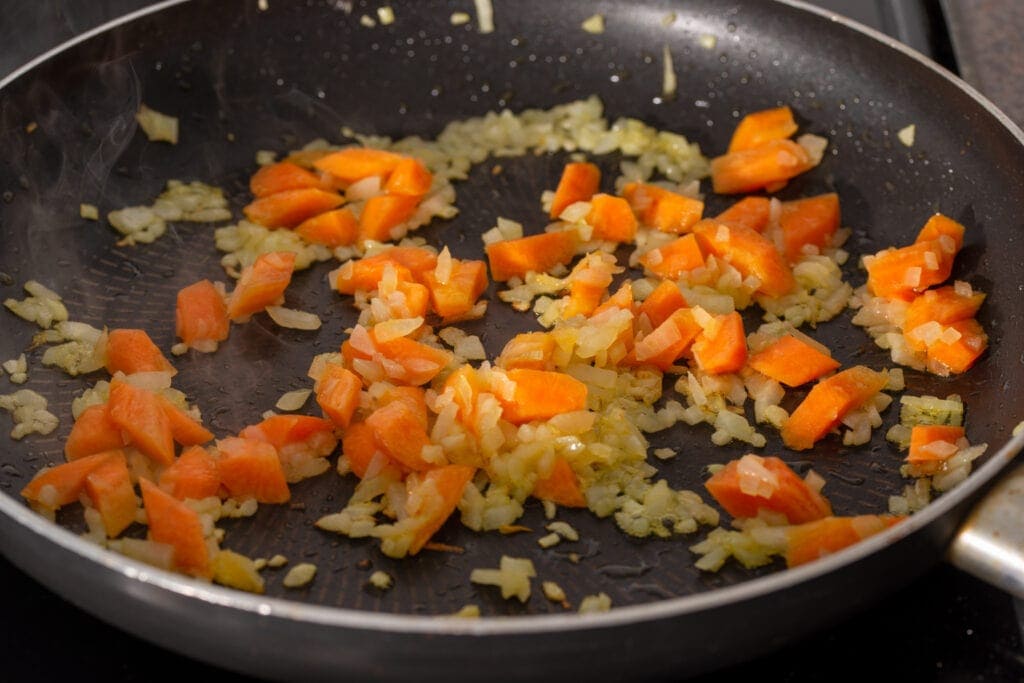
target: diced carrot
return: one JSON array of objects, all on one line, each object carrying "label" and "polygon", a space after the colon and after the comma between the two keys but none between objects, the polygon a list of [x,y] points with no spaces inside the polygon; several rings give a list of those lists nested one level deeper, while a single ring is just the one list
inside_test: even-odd
[{"label": "diced carrot", "polygon": [[220,489],[220,476],[217,460],[202,446],[193,446],[183,450],[177,460],[163,471],[159,478],[159,487],[179,500],[190,499],[199,500],[217,495]]},{"label": "diced carrot", "polygon": [[606,194],[600,193],[590,198],[591,209],[585,220],[593,228],[592,239],[624,243],[632,242],[635,236],[638,223],[635,215],[629,204],[625,199]]},{"label": "diced carrot", "polygon": [[916,237],[915,242],[921,242],[935,240],[944,241],[943,237],[951,239],[953,244],[948,245],[947,251],[958,252],[962,247],[966,228],[958,222],[940,213],[937,213],[930,217]]},{"label": "diced carrot", "polygon": [[260,198],[272,195],[283,191],[310,188],[325,190],[331,190],[330,185],[324,182],[320,176],[290,161],[283,161],[262,166],[250,179],[250,190],[255,197]]},{"label": "diced carrot", "polygon": [[378,290],[381,281],[387,268],[394,268],[398,281],[413,281],[413,275],[409,270],[400,264],[388,260],[372,257],[348,262],[336,271],[335,286],[339,293],[346,294],[352,294],[358,291],[368,292]]},{"label": "diced carrot", "polygon": [[769,141],[785,139],[791,137],[798,129],[791,110],[787,105],[782,107],[763,110],[747,114],[736,127],[730,141],[728,152],[734,152],[757,148]]},{"label": "diced carrot", "polygon": [[404,384],[417,386],[425,384],[431,380],[447,366],[452,356],[450,352],[416,341],[407,337],[399,337],[385,342],[375,341],[376,348],[383,356],[401,365],[405,372],[404,376],[391,378]]},{"label": "diced carrot", "polygon": [[362,380],[355,373],[336,363],[328,363],[316,386],[316,399],[324,413],[333,423],[343,428],[348,426],[360,402],[360,395],[362,387]]},{"label": "diced carrot", "polygon": [[581,279],[570,282],[570,288],[565,307],[562,311],[562,317],[567,319],[577,316],[590,316],[600,303],[607,293],[607,287],[586,279]]},{"label": "diced carrot", "polygon": [[429,313],[431,301],[429,288],[417,282],[407,281],[399,279],[395,287],[395,293],[401,294],[401,308],[403,317],[424,317]]},{"label": "diced carrot", "polygon": [[562,212],[573,203],[590,200],[599,189],[601,174],[600,170],[596,165],[586,162],[572,162],[566,164],[551,203],[550,214],[550,219],[557,219]]},{"label": "diced carrot", "polygon": [[946,325],[975,316],[986,296],[983,292],[959,293],[955,286],[945,286],[925,291],[914,299],[907,308],[903,327],[909,331],[930,320]]},{"label": "diced carrot", "polygon": [[53,467],[40,470],[19,493],[26,499],[40,504],[45,507],[55,509],[78,500],[83,491],[88,475],[107,462],[124,454],[119,450],[111,450],[82,457]]},{"label": "diced carrot", "polygon": [[420,160],[409,157],[400,160],[395,166],[384,187],[385,191],[390,194],[421,197],[429,192],[433,179],[432,175]]},{"label": "diced carrot", "polygon": [[536,481],[532,494],[536,498],[553,502],[564,507],[585,508],[587,504],[577,476],[566,458],[558,455],[550,472],[547,476]]},{"label": "diced carrot", "polygon": [[271,252],[260,255],[252,265],[243,269],[241,276],[227,303],[227,310],[230,320],[237,321],[282,301],[284,292],[290,282],[293,273],[296,256],[293,252]]},{"label": "diced carrot", "polygon": [[280,453],[290,446],[299,445],[308,445],[312,443],[323,444],[316,449],[325,456],[337,444],[333,436],[334,426],[330,420],[309,415],[291,414],[271,415],[258,423],[243,428],[239,434],[240,438],[261,440],[270,444]]},{"label": "diced carrot", "polygon": [[393,246],[379,252],[373,256],[362,259],[363,262],[378,259],[395,263],[409,270],[419,282],[422,278],[423,274],[436,268],[438,258],[436,253],[429,248],[410,246]]},{"label": "diced carrot", "polygon": [[366,475],[367,469],[372,459],[379,452],[373,429],[364,422],[352,422],[345,431],[342,438],[342,452],[345,456],[353,473],[363,479]]},{"label": "diced carrot", "polygon": [[288,444],[308,440],[312,435],[323,432],[330,433],[334,430],[332,423],[326,419],[309,415],[295,414],[279,414],[268,416],[258,423],[246,427],[241,430],[240,435],[245,438],[252,438],[264,441],[280,448]]},{"label": "diced carrot", "polygon": [[792,272],[772,242],[758,232],[740,225],[728,225],[712,220],[705,220],[694,226],[693,230],[705,250],[729,261],[743,276],[755,276],[761,283],[757,290],[771,297],[778,297],[789,293],[797,285]]},{"label": "diced carrot", "polygon": [[747,347],[742,318],[738,312],[734,311],[728,314],[716,316],[714,333],[709,334],[708,330],[702,330],[693,343],[692,352],[698,367],[707,374],[721,374],[738,372],[745,365],[747,358]]},{"label": "diced carrot", "polygon": [[637,364],[654,366],[665,371],[690,349],[691,345],[701,331],[700,325],[696,322],[691,309],[681,308],[673,312],[657,327],[650,333],[637,341],[634,348],[634,357]]},{"label": "diced carrot", "polygon": [[178,291],[176,302],[176,334],[186,345],[193,346],[214,343],[227,339],[229,335],[230,322],[227,315],[227,307],[224,298],[211,281],[203,279]]},{"label": "diced carrot", "polygon": [[867,285],[870,292],[876,296],[909,300],[933,285],[943,282],[950,276],[956,251],[951,251],[954,241],[924,240],[905,247],[885,249],[870,257],[865,257],[865,266],[868,274]]},{"label": "diced carrot", "polygon": [[385,388],[377,399],[377,407],[381,407],[393,402],[398,401],[405,403],[413,412],[424,429],[428,429],[428,409],[426,399],[426,392],[422,387],[414,386],[393,385]]},{"label": "diced carrot", "polygon": [[105,368],[112,374],[119,371],[125,374],[154,371],[177,373],[175,369],[143,329],[111,329],[108,334],[105,352],[106,359]]},{"label": "diced carrot", "polygon": [[922,325],[933,322],[946,326],[959,321],[974,317],[982,304],[986,295],[980,292],[958,293],[954,286],[944,286],[923,292],[912,300],[906,310],[903,325],[904,337],[911,348],[918,351],[924,351],[927,344],[914,332]]},{"label": "diced carrot", "polygon": [[140,483],[149,529],[149,538],[156,542],[173,546],[173,564],[179,570],[192,575],[207,578],[212,577],[212,567],[207,544],[203,534],[203,526],[197,513],[182,502],[163,491],[150,481],[142,479]]},{"label": "diced carrot", "polygon": [[83,410],[75,421],[64,446],[65,455],[68,461],[74,460],[97,453],[121,448],[125,443],[120,427],[110,418],[107,403],[90,406]]},{"label": "diced carrot", "polygon": [[433,251],[417,247],[391,247],[368,257],[348,262],[336,271],[335,287],[338,291],[345,294],[351,294],[357,291],[376,291],[388,265],[395,269],[399,280],[410,281],[424,279],[426,272],[432,271],[436,268],[437,256]]},{"label": "diced carrot", "polygon": [[787,548],[785,556],[788,567],[795,567],[831,554],[852,545],[901,521],[904,517],[888,515],[864,515],[853,517],[830,517],[787,528]]},{"label": "diced carrot", "polygon": [[807,450],[837,426],[846,414],[863,405],[882,389],[887,383],[886,373],[874,371],[864,366],[855,366],[821,380],[815,385],[782,426],[781,433],[784,443],[793,450]]},{"label": "diced carrot", "polygon": [[318,214],[305,220],[295,228],[295,232],[301,236],[307,243],[323,245],[331,248],[350,245],[356,242],[359,236],[359,222],[349,208],[338,208]]},{"label": "diced carrot", "polygon": [[248,221],[270,228],[293,228],[311,217],[336,208],[345,202],[345,198],[336,192],[327,191],[317,188],[310,187],[298,189],[287,190],[256,199],[242,209]]},{"label": "diced carrot", "polygon": [[93,506],[99,513],[107,536],[111,538],[116,537],[134,522],[138,505],[124,453],[116,450],[116,456],[109,459],[87,475],[85,483],[85,491],[91,501]]},{"label": "diced carrot", "polygon": [[677,310],[688,306],[687,302],[676,283],[669,280],[663,280],[658,285],[639,306],[638,315],[646,315],[651,324],[655,329],[659,326],[673,313]]},{"label": "diced carrot", "polygon": [[818,491],[811,487],[782,460],[776,457],[762,457],[751,453],[736,460],[732,460],[705,482],[705,487],[714,499],[734,518],[755,518],[761,509],[783,514],[790,524],[801,524],[829,516],[833,513],[829,501]]},{"label": "diced carrot", "polygon": [[758,352],[749,356],[748,363],[753,369],[787,386],[796,387],[823,376],[839,368],[840,363],[817,348],[792,335],[787,334],[780,337]]},{"label": "diced carrot", "polygon": [[127,435],[129,442],[145,455],[158,464],[169,465],[174,461],[175,452],[172,425],[159,396],[153,392],[115,379],[110,385],[108,406],[110,419]]},{"label": "diced carrot", "polygon": [[963,426],[937,425],[915,425],[911,431],[911,437],[909,451],[905,461],[914,465],[923,473],[933,474],[939,470],[943,462],[954,456],[959,449],[958,441],[964,438],[965,432]]},{"label": "diced carrot", "polygon": [[442,283],[438,278],[435,271],[426,271],[423,275],[424,283],[429,291],[431,307],[444,320],[454,320],[466,315],[472,311],[478,299],[488,286],[486,262],[479,260],[466,260],[452,259],[451,269],[446,281]]},{"label": "diced carrot", "polygon": [[592,317],[600,314],[612,308],[617,308],[625,310],[632,310],[634,303],[633,291],[631,282],[627,280],[620,286],[618,290],[591,312]]},{"label": "diced carrot", "polygon": [[413,471],[423,471],[436,467],[438,463],[433,463],[425,459],[422,454],[423,449],[430,444],[430,438],[416,410],[403,401],[394,401],[376,409],[364,422],[372,429],[379,449],[392,460]]},{"label": "diced carrot", "polygon": [[986,350],[989,338],[975,318],[969,318],[952,323],[949,327],[960,335],[955,341],[946,341],[942,337],[927,347],[927,367],[930,372],[943,376],[965,373]]},{"label": "diced carrot", "polygon": [[669,243],[648,251],[640,257],[639,262],[651,272],[664,278],[675,280],[684,274],[690,271],[705,265],[704,254],[694,234],[687,234]]},{"label": "diced carrot", "polygon": [[528,272],[545,273],[556,265],[569,263],[574,256],[578,240],[576,231],[557,231],[529,236],[517,239],[491,243],[485,247],[489,262],[492,278],[497,281],[505,281],[515,277],[523,278]]},{"label": "diced carrot", "polygon": [[351,183],[372,176],[388,176],[402,160],[403,156],[390,152],[370,148],[352,147],[330,153],[315,160],[313,166],[346,183]]},{"label": "diced carrot", "polygon": [[[472,426],[476,418],[477,398],[481,392],[486,390],[485,383],[477,370],[470,365],[466,364],[461,366],[447,376],[441,389],[442,393],[450,389],[452,393],[453,402],[458,406],[458,418],[463,424]],[[543,333],[524,333],[528,334],[538,334],[548,336]]]},{"label": "diced carrot", "polygon": [[579,261],[574,267],[567,279],[569,286],[568,296],[564,300],[564,306],[561,312],[562,318],[567,319],[580,315],[589,317],[606,296],[615,274],[614,260],[602,252],[592,252]]},{"label": "diced carrot", "polygon": [[503,418],[514,424],[520,424],[536,420],[546,420],[562,413],[586,409],[587,387],[584,383],[565,373],[524,368],[515,368],[507,371],[508,378],[515,383],[512,401],[507,400],[499,396],[503,409]]},{"label": "diced carrot", "polygon": [[274,446],[266,441],[253,438],[230,437],[217,441],[217,450],[220,456],[217,463],[219,476],[222,483],[232,497],[241,498],[251,497],[262,503],[284,503],[290,499],[290,493],[281,462]]},{"label": "diced carrot", "polygon": [[174,404],[164,396],[157,394],[157,398],[168,419],[174,441],[184,446],[190,446],[203,444],[212,440],[215,436],[200,423]]},{"label": "diced carrot", "polygon": [[406,512],[410,518],[421,520],[421,524],[416,531],[409,548],[409,554],[414,555],[420,551],[454,511],[463,494],[465,487],[472,479],[475,473],[475,468],[464,465],[447,465],[430,470],[420,475],[411,475],[407,481]]},{"label": "diced carrot", "polygon": [[703,215],[704,205],[702,201],[650,184],[631,182],[624,187],[623,194],[632,207],[638,214],[642,223],[663,232],[681,234],[688,231]]},{"label": "diced carrot", "polygon": [[771,200],[765,197],[748,196],[736,202],[716,217],[715,221],[732,225],[741,225],[761,233],[765,230],[770,219],[771,207]]},{"label": "diced carrot", "polygon": [[795,263],[805,256],[804,248],[809,245],[821,249],[827,244],[840,226],[840,205],[837,193],[828,193],[802,199],[782,203],[779,220],[782,236],[783,251],[790,263]]},{"label": "diced carrot", "polygon": [[387,242],[393,239],[392,230],[412,217],[420,197],[394,194],[382,194],[368,199],[364,205],[359,222],[359,239]]},{"label": "diced carrot", "polygon": [[549,333],[540,331],[538,332],[527,332],[516,334],[506,344],[496,361],[496,365],[505,369],[526,368],[537,370],[550,370],[552,366],[552,355],[555,350],[555,340]]},{"label": "diced carrot", "polygon": [[767,188],[774,188],[813,167],[813,163],[807,151],[797,143],[787,139],[769,141],[754,148],[728,153],[711,160],[710,166],[713,189],[716,193],[723,194],[748,193]]}]

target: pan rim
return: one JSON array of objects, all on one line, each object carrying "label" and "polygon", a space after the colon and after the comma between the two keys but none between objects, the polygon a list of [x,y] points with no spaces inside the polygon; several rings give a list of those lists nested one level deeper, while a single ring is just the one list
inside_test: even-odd
[{"label": "pan rim", "polygon": [[[439,619],[437,615],[391,614],[310,604],[281,598],[267,598],[211,584],[156,568],[106,550],[41,517],[6,493],[0,494],[0,514],[59,547],[149,589],[199,601],[210,606],[256,614],[262,617],[352,630],[448,636],[479,636],[526,635],[561,631],[565,629],[587,630],[616,627],[700,612],[707,609],[754,599],[799,584],[808,582],[866,558],[888,546],[925,528],[986,486],[1024,447],[1024,432],[1011,438],[965,481],[901,523],[859,543],[813,563],[747,580],[735,585],[637,605],[622,606],[605,613],[582,615],[571,613],[515,616],[490,616],[479,619]],[[776,3],[807,12],[844,26],[910,58],[960,89],[1000,123],[1024,149],[1024,131],[978,90],[921,53],[872,28],[800,0],[772,0]],[[39,55],[0,80],[0,91],[49,59],[107,31],[191,0],[164,0],[95,27]],[[5,534],[1,536],[3,554],[13,559]]]},{"label": "pan rim", "polygon": [[282,620],[346,629],[415,634],[486,636],[521,635],[562,631],[567,628],[582,629],[609,628],[668,618],[746,601],[813,580],[869,557],[889,545],[914,534],[954,508],[992,480],[998,472],[1009,464],[1024,445],[1023,432],[1013,437],[965,481],[901,523],[850,547],[811,563],[748,580],[735,585],[648,603],[618,607],[606,613],[582,615],[570,613],[486,617],[478,619],[442,618],[447,615],[392,614],[310,604],[279,598],[269,598],[207,583],[148,565],[100,547],[36,514],[6,494],[0,495],[0,513],[48,541],[131,581],[137,581],[149,588],[174,594],[210,605]]}]

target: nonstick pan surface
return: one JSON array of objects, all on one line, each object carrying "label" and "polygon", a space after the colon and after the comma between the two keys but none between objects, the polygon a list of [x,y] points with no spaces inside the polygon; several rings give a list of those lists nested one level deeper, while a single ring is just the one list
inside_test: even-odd
[{"label": "nonstick pan surface", "polygon": [[[297,506],[263,506],[255,520],[227,524],[227,547],[252,556],[280,553],[319,565],[318,577],[306,590],[284,591],[279,574],[268,574],[268,601],[169,577],[97,551],[29,516],[12,496],[40,465],[58,461],[70,421],[70,401],[84,385],[33,363],[29,387],[47,396],[63,425],[51,438],[31,437],[5,447],[4,552],[55,589],[112,620],[129,618],[142,635],[226,666],[278,676],[290,670],[317,676],[342,670],[386,677],[414,671],[499,663],[512,676],[532,663],[582,664],[597,673],[698,670],[775,646],[852,608],[852,591],[865,598],[891,590],[939,559],[972,492],[983,486],[1012,455],[1010,432],[1024,414],[1019,346],[1024,155],[1017,131],[957,81],[892,45],[797,6],[762,2],[610,3],[496,3],[495,33],[448,22],[459,3],[395,3],[396,23],[369,29],[358,20],[376,6],[308,3],[202,2],[175,4],[84,39],[10,80],[0,105],[0,139],[7,161],[0,170],[1,295],[20,298],[20,283],[36,278],[64,295],[73,318],[111,327],[144,327],[164,348],[172,343],[174,294],[198,278],[224,279],[208,225],[179,224],[153,246],[119,247],[109,227],[78,218],[79,203],[97,203],[103,212],[151,200],[169,178],[200,179],[224,188],[237,211],[247,200],[246,185],[257,149],[287,150],[318,136],[336,140],[341,126],[384,135],[435,135],[449,121],[502,108],[546,107],[595,94],[604,101],[607,117],[629,116],[684,134],[710,155],[723,151],[734,124],[743,113],[785,103],[795,108],[802,131],[829,137],[830,151],[820,168],[788,185],[781,199],[838,191],[855,256],[909,241],[928,215],[941,210],[969,227],[954,275],[989,294],[980,319],[992,337],[991,350],[972,372],[953,381],[907,372],[911,393],[961,394],[968,405],[968,437],[990,444],[990,455],[968,482],[902,526],[851,551],[799,571],[724,569],[716,574],[699,573],[687,548],[696,539],[634,540],[586,512],[559,513],[583,533],[579,544],[541,552],[533,535],[475,534],[452,522],[436,540],[465,548],[465,554],[426,553],[398,563],[382,556],[374,544],[325,535],[311,523],[345,504],[354,482],[328,474],[294,487]],[[218,354],[183,357],[174,383],[202,406],[207,422],[218,435],[234,433],[303,382],[310,354],[337,347],[356,312],[324,286],[327,263],[298,275],[287,305],[317,312],[327,323],[317,334],[282,330],[263,317],[237,328]],[[479,235],[501,215],[541,228],[538,196],[556,184],[566,155],[500,159],[505,172],[494,176],[487,161],[457,186],[460,216],[421,231],[433,245],[449,244],[456,256],[479,257]],[[776,438],[764,450],[824,474],[837,515],[881,512],[902,488],[898,455],[880,434],[869,448],[843,449],[831,439],[809,455],[786,454]],[[594,620],[579,621],[538,594],[523,606],[468,583],[471,568],[496,566],[502,554],[532,558],[541,576],[564,585],[573,600],[601,591],[620,609]],[[747,448],[711,446],[708,428],[682,428],[652,437],[652,447],[673,446],[681,455],[658,468],[674,487],[700,489],[707,465],[738,457]],[[844,363],[892,364],[845,316],[815,332]],[[147,143],[132,121],[139,102],[181,117],[182,137],[175,147]],[[495,354],[511,333],[535,327],[532,319],[493,305],[487,324],[467,325]],[[10,317],[0,344],[0,358],[14,358],[29,347],[34,328]],[[673,54],[680,87],[675,98],[661,98],[661,51],[666,44]],[[486,615],[518,617],[463,623],[418,617],[448,614],[472,602]],[[392,574],[396,587],[386,592],[367,590],[368,567]],[[208,630],[245,628],[251,640],[211,644]],[[597,11],[607,18],[604,34],[585,34],[579,24]],[[911,149],[897,142],[896,131],[912,122],[918,135]],[[524,525],[543,527],[540,506],[528,506]],[[764,634],[766,614],[784,607],[769,635]],[[855,285],[864,281],[854,257],[846,270]],[[710,196],[708,214],[717,213],[729,200]],[[610,179],[618,159],[597,159]],[[205,620],[193,633],[178,626]]]}]

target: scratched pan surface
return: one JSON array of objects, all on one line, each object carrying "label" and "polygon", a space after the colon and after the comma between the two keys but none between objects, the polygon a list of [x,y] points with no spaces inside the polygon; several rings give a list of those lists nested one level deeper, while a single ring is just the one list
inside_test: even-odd
[{"label": "scratched pan surface", "polygon": [[[376,7],[328,2],[272,2],[265,12],[249,1],[177,3],[99,32],[10,79],[0,100],[0,296],[21,298],[21,283],[34,278],[62,293],[74,319],[112,327],[144,327],[165,350],[174,342],[173,313],[176,290],[200,278],[225,279],[209,226],[180,223],[153,245],[120,248],[108,225],[79,218],[79,203],[96,203],[103,212],[152,200],[169,178],[202,180],[224,188],[239,216],[256,149],[288,150],[319,136],[337,141],[341,127],[392,136],[437,134],[448,121],[502,108],[548,107],[596,93],[611,119],[625,115],[684,134],[709,154],[721,153],[740,114],[788,102],[795,109],[802,131],[827,136],[831,145],[822,165],[780,192],[783,199],[837,190],[854,255],[909,241],[928,215],[940,210],[969,226],[954,275],[990,294],[981,314],[993,347],[968,376],[947,381],[907,371],[912,393],[961,394],[968,403],[968,436],[992,447],[970,481],[903,525],[846,553],[797,571],[745,571],[728,564],[719,574],[700,574],[687,547],[701,537],[635,541],[583,510],[558,513],[581,531],[581,541],[541,551],[536,534],[476,534],[452,521],[435,537],[465,553],[426,552],[400,563],[383,557],[374,543],[327,535],[312,527],[318,516],[341,509],[354,483],[331,474],[297,484],[291,506],[263,506],[254,519],[226,523],[225,546],[254,557],[278,553],[319,566],[315,582],[300,591],[282,588],[283,571],[267,571],[266,599],[201,585],[108,555],[26,512],[16,492],[41,465],[59,461],[73,397],[102,376],[71,379],[41,366],[32,325],[8,315],[1,324],[0,359],[29,354],[30,388],[47,396],[62,425],[53,435],[7,442],[1,451],[2,550],[15,562],[85,609],[185,654],[262,676],[316,678],[474,677],[484,665],[510,679],[536,671],[604,677],[705,670],[771,649],[896,588],[937,561],[971,499],[1014,454],[1009,432],[1024,414],[1024,368],[1020,359],[1024,154],[1019,134],[1000,115],[934,67],[870,35],[797,6],[763,2],[498,2],[494,34],[449,25],[450,14],[469,3],[395,3],[396,23],[367,29],[358,20]],[[324,284],[328,263],[296,275],[286,305],[320,314],[325,326],[315,333],[277,329],[263,314],[236,328],[218,353],[178,357],[175,384],[201,406],[210,429],[225,436],[256,420],[284,391],[303,387],[310,355],[337,348],[356,312]],[[538,231],[544,224],[538,196],[556,185],[565,155],[500,159],[504,172],[494,175],[490,160],[457,185],[459,216],[424,228],[422,236],[462,257],[481,257],[479,235],[503,215]],[[880,437],[869,446],[846,450],[830,438],[810,455],[787,454],[772,434],[765,452],[782,454],[801,471],[811,464],[824,476],[837,514],[879,513],[902,487],[897,452]],[[574,605],[585,595],[606,592],[617,610],[581,621],[539,595],[522,605],[467,582],[472,567],[496,567],[502,554],[533,559],[540,578],[562,584]],[[747,449],[710,445],[710,429],[698,426],[652,436],[652,447],[672,446],[680,456],[657,466],[671,485],[699,490],[706,465],[737,457]],[[845,364],[890,365],[845,314],[816,333]],[[492,304],[487,322],[467,325],[494,355],[512,333],[536,327],[532,318]],[[178,146],[148,143],[131,118],[140,102],[181,118]],[[663,45],[670,47],[679,81],[677,97],[660,99]],[[471,603],[494,620],[429,619]],[[393,575],[395,587],[383,593],[365,587],[373,568]],[[583,33],[579,23],[597,11],[607,18],[603,35]],[[539,505],[528,503],[523,523],[539,531],[544,523]],[[894,133],[915,123],[918,141],[908,149]],[[864,281],[854,257],[845,270],[855,286]],[[618,158],[601,157],[606,179],[613,179]],[[707,212],[716,214],[728,201],[711,195]],[[61,519],[73,531],[82,523],[72,511]]]}]

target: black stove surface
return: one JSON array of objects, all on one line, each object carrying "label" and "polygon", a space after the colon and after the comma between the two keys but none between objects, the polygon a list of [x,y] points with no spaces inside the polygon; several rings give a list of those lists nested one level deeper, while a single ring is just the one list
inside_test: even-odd
[{"label": "black stove surface", "polygon": [[[865,605],[861,613],[771,655],[701,677],[697,681],[742,680],[773,681],[862,680],[871,679],[958,683],[962,681],[1024,681],[1024,649],[1021,624],[1021,605],[1002,592],[944,564],[879,603]],[[0,676],[9,681],[102,680],[109,682],[163,680],[207,680],[214,677],[222,683],[248,679],[180,656],[134,637],[75,608],[0,557],[0,585],[4,586],[3,614],[4,632],[0,640]],[[150,3],[144,0],[39,0],[32,2],[0,0],[1,76],[45,50],[108,19]],[[888,33],[954,71],[957,66],[937,0],[818,0],[816,4]]]}]

